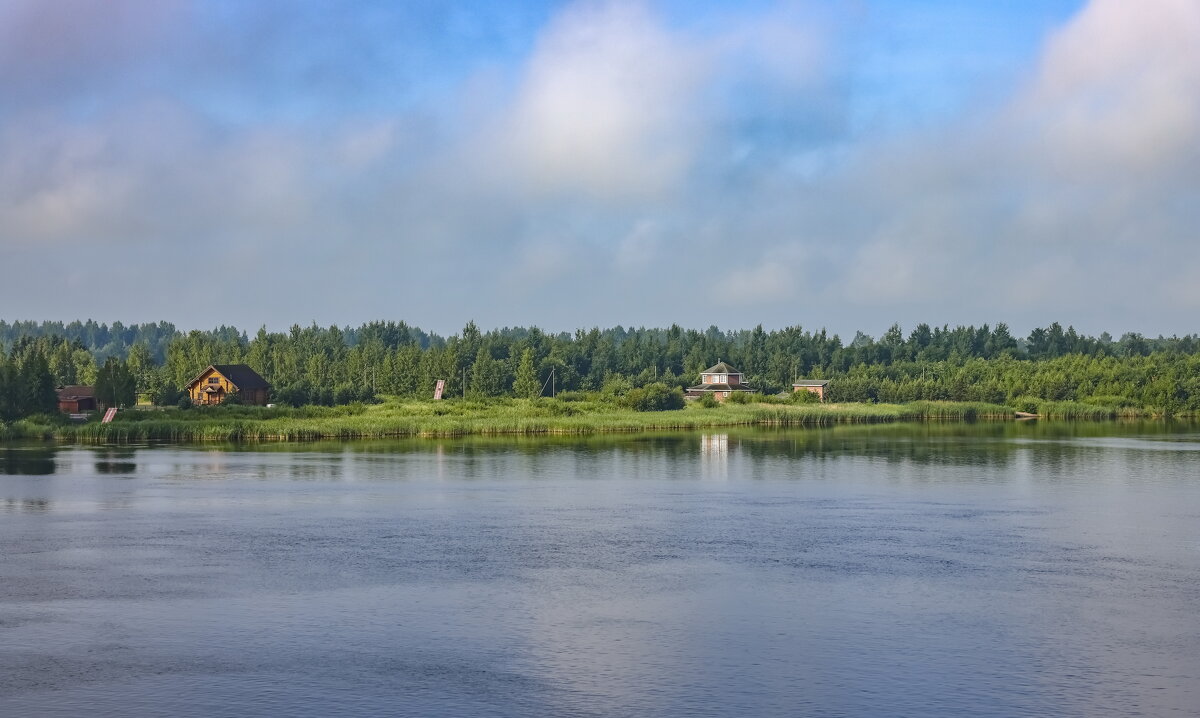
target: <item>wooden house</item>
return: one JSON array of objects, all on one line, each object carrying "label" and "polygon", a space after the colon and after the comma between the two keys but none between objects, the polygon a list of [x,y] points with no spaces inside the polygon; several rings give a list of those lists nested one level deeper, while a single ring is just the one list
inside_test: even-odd
[{"label": "wooden house", "polygon": [[798,380],[793,383],[793,392],[807,391],[817,395],[822,403],[825,401],[826,391],[830,380]]},{"label": "wooden house", "polygon": [[687,388],[686,396],[690,398],[697,398],[706,394],[710,394],[719,401],[723,400],[735,392],[754,393],[756,390],[743,383],[743,374],[724,362],[719,361],[715,365],[701,372],[701,384]]},{"label": "wooden house", "polygon": [[229,365],[211,365],[190,382],[186,388],[187,393],[193,403],[199,405],[220,404],[229,396],[236,393],[242,403],[256,405],[266,405],[268,401],[270,386],[255,370],[245,364],[231,364]]},{"label": "wooden house", "polygon": [[91,411],[96,411],[98,407],[96,399],[94,386],[68,385],[57,389],[58,408],[61,412],[71,414],[80,414]]}]

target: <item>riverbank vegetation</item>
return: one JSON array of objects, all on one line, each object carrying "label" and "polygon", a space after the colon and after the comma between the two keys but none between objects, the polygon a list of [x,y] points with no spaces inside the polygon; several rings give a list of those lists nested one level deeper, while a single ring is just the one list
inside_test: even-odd
[{"label": "riverbank vegetation", "polygon": [[425,437],[523,435],[569,435],[747,426],[824,426],[836,424],[1013,417],[1010,407],[974,403],[918,402],[907,404],[818,404],[784,401],[769,397],[750,403],[728,403],[710,409],[694,403],[678,410],[638,411],[621,398],[590,394],[565,398],[458,400],[439,401],[390,398],[375,404],[355,404],[337,407],[256,407],[234,406],[129,410],[120,412],[110,425],[96,421],[80,424],[31,419],[9,425],[9,438],[50,438],[87,442],[161,441],[240,441],[375,438],[418,436]]},{"label": "riverbank vegetation", "polygon": [[[168,324],[0,322],[0,436],[35,431],[17,426],[51,427],[51,433],[96,432],[93,428],[61,429],[46,387],[75,384],[105,386],[121,387],[107,400],[120,406],[133,403],[134,394],[161,407],[184,405],[181,388],[208,364],[247,363],[273,384],[272,401],[296,411],[364,406],[359,415],[256,415],[254,430],[234,424],[249,417],[222,416],[215,433],[272,432],[290,436],[292,431],[319,433],[458,431],[453,406],[472,407],[471,426],[515,431],[547,424],[566,430],[588,423],[620,427],[701,421],[701,415],[680,409],[681,389],[697,382],[699,371],[721,359],[744,371],[744,380],[762,393],[752,406],[723,406],[724,415],[784,412],[789,422],[802,415],[837,416],[838,409],[779,406],[771,395],[789,392],[796,377],[828,379],[827,396],[831,403],[873,416],[921,402],[974,402],[1060,419],[1200,414],[1200,337],[1085,336],[1056,324],[1016,338],[1005,325],[954,328],[919,325],[906,336],[897,325],[877,339],[860,334],[847,343],[836,335],[792,327],[767,332],[761,327],[742,331],[612,328],[553,334],[534,328],[509,328],[483,332],[472,323],[447,339],[400,322],[374,322],[354,328],[293,326],[288,332],[259,331],[253,338],[232,327],[183,333]],[[154,436],[193,432],[204,415],[164,412],[143,420],[168,422]],[[443,409],[422,408],[438,380],[446,382]],[[390,428],[378,429],[368,422],[386,422]]]}]

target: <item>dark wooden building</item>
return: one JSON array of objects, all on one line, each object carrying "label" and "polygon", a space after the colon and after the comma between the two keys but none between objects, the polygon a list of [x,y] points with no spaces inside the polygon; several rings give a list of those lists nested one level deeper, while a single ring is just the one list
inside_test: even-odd
[{"label": "dark wooden building", "polygon": [[57,388],[58,407],[61,412],[72,414],[78,414],[98,410],[94,386],[69,385]]},{"label": "dark wooden building", "polygon": [[228,397],[236,393],[242,403],[254,405],[266,405],[269,398],[270,385],[253,368],[243,364],[211,365],[188,384],[186,390],[193,403],[199,405],[220,404]]}]

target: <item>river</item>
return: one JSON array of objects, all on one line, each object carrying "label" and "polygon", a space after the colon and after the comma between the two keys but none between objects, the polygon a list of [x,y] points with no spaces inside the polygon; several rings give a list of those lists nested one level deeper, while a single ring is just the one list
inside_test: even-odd
[{"label": "river", "polygon": [[208,447],[0,445],[0,716],[269,716],[386,715],[441,716],[1183,716],[1200,714],[1200,427],[1194,424],[1009,422],[685,433],[560,440],[420,440]]}]

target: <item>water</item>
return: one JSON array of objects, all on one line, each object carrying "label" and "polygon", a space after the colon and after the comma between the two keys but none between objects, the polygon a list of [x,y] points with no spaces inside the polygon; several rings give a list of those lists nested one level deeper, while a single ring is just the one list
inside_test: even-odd
[{"label": "water", "polygon": [[405,441],[242,448],[0,446],[0,716],[144,715],[805,716],[1200,715],[1200,430],[1195,425],[1007,423],[684,434],[563,441]]}]

